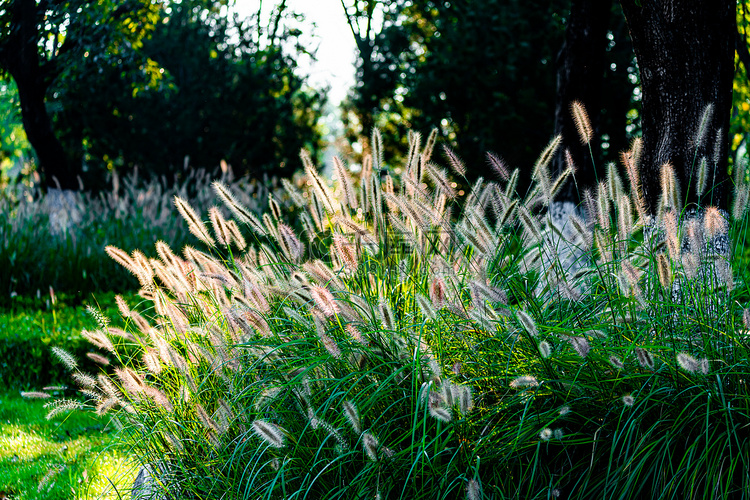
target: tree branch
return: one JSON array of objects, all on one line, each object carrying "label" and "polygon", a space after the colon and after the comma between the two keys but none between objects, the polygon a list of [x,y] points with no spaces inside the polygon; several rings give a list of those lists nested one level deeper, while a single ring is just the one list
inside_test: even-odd
[{"label": "tree branch", "polygon": [[355,28],[352,20],[352,16],[350,16],[349,12],[344,0],[340,0],[343,9],[349,26],[352,33],[358,46],[359,44],[360,37],[358,32]]}]

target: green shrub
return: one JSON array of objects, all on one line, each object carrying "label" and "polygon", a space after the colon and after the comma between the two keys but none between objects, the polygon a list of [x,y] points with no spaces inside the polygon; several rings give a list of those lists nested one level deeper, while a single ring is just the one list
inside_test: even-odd
[{"label": "green shrub", "polygon": [[[656,215],[645,213],[637,182],[637,154],[625,155],[630,191],[613,166],[584,209],[552,203],[556,189],[573,171],[552,179],[547,165],[560,140],[555,138],[534,168],[535,187],[522,198],[514,191],[517,176],[496,163],[501,182],[479,180],[461,202],[446,172],[431,162],[434,133],[422,148],[419,135],[411,135],[408,161],[398,178],[380,177],[382,145],[375,132],[372,156],[355,183],[340,162],[334,162],[338,182],[335,191],[320,177],[304,153],[308,189],[301,193],[286,185],[299,210],[300,237],[275,204],[260,220],[236,202],[237,193],[216,182],[214,189],[238,222],[250,228],[251,246],[219,209],[208,211],[213,233],[183,199],[176,203],[191,232],[209,247],[208,253],[187,247],[179,257],[163,244],[157,245],[158,261],[110,247],[108,253],[137,277],[154,308],[146,312],[118,303],[133,336],[130,348],[140,353],[94,379],[77,372],[74,376],[97,412],[116,411],[139,462],[156,466],[163,489],[180,498],[699,498],[750,497],[750,452],[747,326],[750,316],[735,299],[738,284],[731,273],[728,218],[715,208],[683,210],[669,170],[664,170],[665,195]],[[95,342],[120,357],[105,327],[96,334]],[[462,177],[464,168],[452,152],[445,153],[454,171]]]}]

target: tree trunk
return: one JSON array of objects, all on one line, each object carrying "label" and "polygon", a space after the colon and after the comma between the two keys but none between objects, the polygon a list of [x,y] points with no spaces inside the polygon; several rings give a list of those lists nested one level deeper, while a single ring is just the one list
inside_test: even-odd
[{"label": "tree trunk", "polygon": [[[565,168],[565,149],[569,150],[576,164],[576,182],[568,181],[557,196],[558,201],[579,202],[584,188],[594,186],[598,180],[588,146],[582,143],[571,114],[570,106],[573,101],[580,101],[588,111],[595,133],[598,128],[598,120],[602,103],[602,80],[605,72],[607,40],[606,36],[612,4],[612,0],[573,0],[566,30],[565,39],[557,59],[557,92],[555,110],[555,135],[562,135],[562,146],[553,160],[552,171],[560,174]],[[596,140],[592,145],[592,149],[596,150]],[[576,191],[576,183],[581,192]]]},{"label": "tree trunk", "polygon": [[[732,97],[736,24],[735,0],[621,0],[631,36],[641,76],[643,149],[640,162],[640,174],[645,200],[650,213],[657,212],[661,191],[659,179],[662,164],[669,163],[674,167],[681,185],[683,198],[688,203],[702,203],[727,208],[731,187],[727,172],[728,135]],[[696,193],[696,172],[703,156],[709,165],[708,188],[700,200]],[[704,111],[708,105],[713,105],[713,114],[702,137],[697,136]]]},{"label": "tree trunk", "polygon": [[13,78],[18,88],[23,125],[28,139],[35,151],[40,164],[39,169],[45,187],[56,187],[55,178],[62,189],[75,189],[78,185],[76,177],[77,173],[68,162],[61,144],[53,132],[51,121],[45,105],[45,94],[52,80],[50,68],[41,65],[37,44],[39,38],[38,27],[38,12],[35,0],[15,0],[11,5],[11,32],[2,48],[2,58],[0,62]]}]

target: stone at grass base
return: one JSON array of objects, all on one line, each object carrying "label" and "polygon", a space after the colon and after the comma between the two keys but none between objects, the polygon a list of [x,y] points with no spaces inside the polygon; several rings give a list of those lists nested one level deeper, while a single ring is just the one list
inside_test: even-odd
[{"label": "stone at grass base", "polygon": [[141,467],[134,481],[131,492],[131,500],[169,500],[179,496],[169,495],[165,491],[171,482],[171,468],[166,462],[158,462],[155,464],[146,464]]}]

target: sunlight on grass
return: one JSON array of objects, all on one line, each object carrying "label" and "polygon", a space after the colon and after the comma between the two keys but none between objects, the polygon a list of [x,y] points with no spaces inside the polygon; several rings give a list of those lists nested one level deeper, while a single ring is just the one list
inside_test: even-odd
[{"label": "sunlight on grass", "polygon": [[114,437],[109,427],[109,418],[98,418],[90,414],[78,413],[47,421],[43,401],[33,400],[24,400],[15,394],[0,396],[0,417],[4,421],[0,426],[0,490],[12,495],[13,499],[119,499],[133,482],[137,469],[126,455],[112,447]]}]

